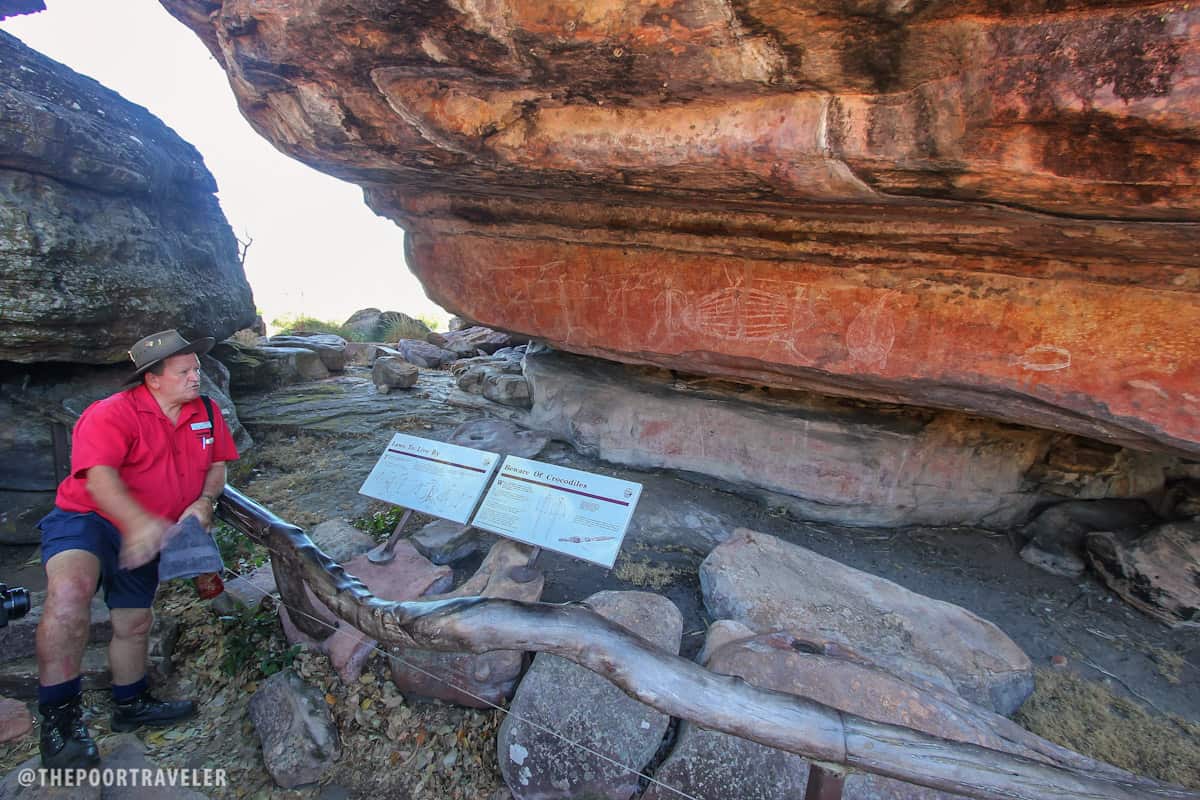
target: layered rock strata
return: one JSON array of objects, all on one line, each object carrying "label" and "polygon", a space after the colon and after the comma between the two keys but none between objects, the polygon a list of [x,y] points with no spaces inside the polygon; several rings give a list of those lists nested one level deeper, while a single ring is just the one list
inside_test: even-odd
[{"label": "layered rock strata", "polygon": [[407,228],[407,259],[435,301],[479,323],[540,337],[564,350],[777,386],[960,410],[1144,448],[1200,454],[1200,301],[1200,192],[1200,8],[1144,2],[902,3],[729,2],[725,0],[442,4],[252,0],[160,0],[202,38],[226,70],[245,116],[276,146],[309,164],[363,186],[370,206]]},{"label": "layered rock strata", "polygon": [[525,356],[524,371],[534,399],[526,423],[603,460],[644,468],[669,468],[714,477],[751,494],[764,493],[771,505],[787,507],[802,518],[852,525],[977,525],[998,528],[1021,524],[1036,505],[1066,499],[1137,498],[1161,490],[1175,458],[1137,452],[1051,431],[1019,427],[954,412],[871,403],[795,391],[760,389],[550,352],[534,352]]},{"label": "layered rock strata", "polygon": [[99,364],[127,362],[127,347],[147,333],[175,326],[188,336],[207,335],[223,338],[254,322],[255,310],[232,231],[218,206],[215,182],[197,151],[150,113],[90,79],[30,49],[10,35],[0,32],[0,219],[0,361]]}]

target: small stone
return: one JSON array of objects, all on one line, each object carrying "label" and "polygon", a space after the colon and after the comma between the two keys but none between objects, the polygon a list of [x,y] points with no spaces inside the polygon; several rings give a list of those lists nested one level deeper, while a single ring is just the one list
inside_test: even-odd
[{"label": "small stone", "polygon": [[5,697],[0,697],[0,742],[16,741],[26,736],[32,729],[32,720],[27,708],[22,702]]},{"label": "small stone", "polygon": [[393,388],[410,388],[417,383],[419,372],[417,367],[393,356],[385,356],[375,360],[372,375],[372,381],[382,394]]},{"label": "small stone", "polygon": [[318,795],[318,800],[349,800],[352,796],[348,789],[336,784],[328,784],[323,787]]},{"label": "small stone", "polygon": [[316,781],[341,757],[341,747],[337,730],[319,691],[308,685],[292,670],[283,670],[267,679],[249,701],[247,712],[261,741],[264,764],[277,785],[283,788],[292,788]]}]

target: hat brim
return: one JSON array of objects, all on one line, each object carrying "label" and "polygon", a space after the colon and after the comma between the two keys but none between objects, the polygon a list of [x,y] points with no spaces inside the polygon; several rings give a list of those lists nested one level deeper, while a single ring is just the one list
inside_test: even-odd
[{"label": "hat brim", "polygon": [[145,365],[135,371],[127,377],[122,385],[129,386],[139,382],[145,373],[156,365],[173,356],[190,354],[203,355],[209,352],[215,343],[215,339],[211,337],[201,337],[174,351],[165,354],[156,360]]}]

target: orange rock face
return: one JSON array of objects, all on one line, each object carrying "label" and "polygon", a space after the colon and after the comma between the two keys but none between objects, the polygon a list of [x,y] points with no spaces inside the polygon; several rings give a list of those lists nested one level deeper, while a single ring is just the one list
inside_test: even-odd
[{"label": "orange rock face", "polygon": [[1200,453],[1200,5],[1070,0],[852,0],[846,3],[704,0],[462,0],[441,4],[366,0],[160,0],[200,35],[225,67],[245,115],[261,133],[301,161],[364,186],[369,204],[409,231],[407,259],[433,298],[458,315],[546,340],[565,350],[781,386],[966,411],[1025,424],[1055,427],[1144,449]]}]

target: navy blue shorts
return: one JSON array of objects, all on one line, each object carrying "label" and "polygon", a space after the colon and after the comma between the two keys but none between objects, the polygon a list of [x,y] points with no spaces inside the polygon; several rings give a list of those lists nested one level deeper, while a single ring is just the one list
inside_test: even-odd
[{"label": "navy blue shorts", "polygon": [[119,564],[121,536],[118,530],[107,520],[93,512],[80,513],[64,511],[56,507],[38,523],[42,536],[42,565],[56,554],[69,550],[82,550],[92,553],[99,559],[101,572],[100,583],[103,587],[106,605],[110,608],[151,608],[158,584],[158,558],[133,570],[122,569]]}]

